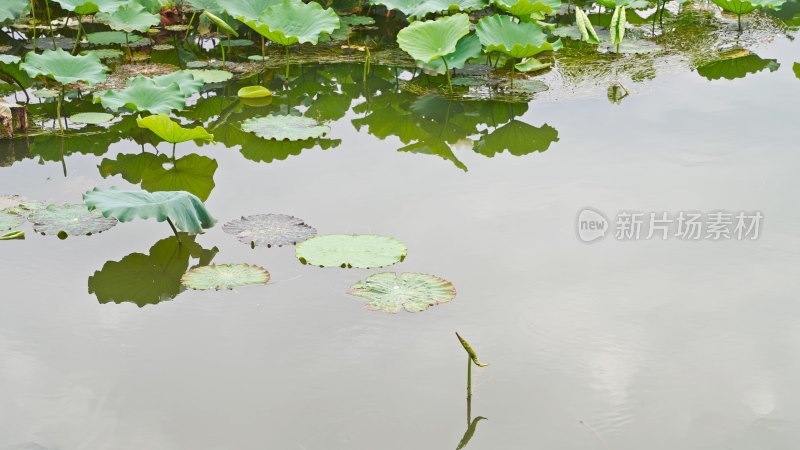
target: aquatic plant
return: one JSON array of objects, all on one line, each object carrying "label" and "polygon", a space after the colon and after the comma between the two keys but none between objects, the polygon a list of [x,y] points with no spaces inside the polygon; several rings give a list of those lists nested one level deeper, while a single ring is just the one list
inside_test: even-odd
[{"label": "aquatic plant", "polygon": [[102,216],[99,212],[88,210],[84,204],[65,204],[63,205],[50,205],[45,208],[35,211],[28,215],[28,221],[32,223],[35,232],[45,235],[57,235],[61,240],[69,236],[91,235],[108,230],[117,224],[117,219]]},{"label": "aquatic plant", "polygon": [[149,13],[142,5],[135,1],[129,1],[128,3],[117,9],[111,12],[99,12],[94,17],[99,21],[107,24],[114,30],[121,30],[127,33],[135,31],[144,32],[160,23],[160,15]]},{"label": "aquatic plant", "polygon": [[716,80],[724,78],[730,80],[739,78],[743,78],[748,75],[767,69],[771,72],[777,71],[780,66],[776,59],[762,59],[758,55],[744,51],[744,54],[737,54],[731,57],[726,57],[720,60],[712,62],[697,68],[697,73],[709,80]]},{"label": "aquatic plant", "polygon": [[[213,22],[217,25],[218,33],[220,29],[225,30],[226,34],[227,32],[228,41],[230,41],[230,35],[239,36],[237,32],[229,25],[223,20],[207,10],[203,12],[203,15],[209,18]],[[222,42],[222,38],[223,37],[219,36],[220,42],[220,47],[222,54],[222,62],[224,68],[226,64],[224,44]]]},{"label": "aquatic plant", "polygon": [[82,16],[95,14],[101,12],[112,13],[129,2],[126,0],[55,0],[63,9],[74,12],[77,18],[78,30],[72,52],[73,55],[76,51],[80,38],[82,32],[84,32],[82,24]]},{"label": "aquatic plant", "polygon": [[379,5],[383,5],[390,10],[398,10],[410,17],[415,18],[422,18],[427,15],[433,13],[442,13],[456,11],[467,11],[480,10],[485,8],[490,5],[490,0],[370,0],[370,4]]},{"label": "aquatic plant", "polygon": [[460,39],[469,33],[470,24],[468,14],[456,14],[451,16],[441,18],[431,21],[418,21],[399,31],[397,35],[398,45],[415,59],[424,63],[429,63],[435,59],[440,58],[444,65],[450,91],[453,92],[448,63],[444,56],[454,53]]},{"label": "aquatic plant", "polygon": [[210,264],[212,265],[198,267],[191,270],[182,276],[181,281],[187,287],[198,290],[217,289],[215,290],[228,289],[248,285],[265,284],[269,281],[270,275],[268,271],[262,267],[254,265],[244,264]]},{"label": "aquatic plant", "polygon": [[291,141],[318,138],[326,134],[330,129],[328,126],[320,124],[315,120],[307,117],[291,115],[279,115],[271,114],[264,117],[251,118],[242,122],[241,127],[242,131],[250,132],[264,139],[287,140]]},{"label": "aquatic plant", "polygon": [[317,235],[317,230],[306,224],[302,219],[284,214],[257,214],[226,222],[222,227],[224,232],[235,235],[240,242],[248,244],[253,248],[257,246],[263,246],[267,247],[289,245],[295,245]]},{"label": "aquatic plant", "polygon": [[86,112],[82,113],[75,114],[69,117],[70,121],[77,124],[89,124],[94,125],[108,122],[114,119],[114,116],[111,114],[100,112]]},{"label": "aquatic plant", "polygon": [[765,8],[770,9],[780,9],[781,7],[787,0],[710,0],[715,4],[724,10],[733,13],[737,15],[738,26],[738,30],[742,31],[742,23],[741,18],[743,14],[749,13],[757,9]]},{"label": "aquatic plant", "polygon": [[626,13],[625,6],[616,6],[612,15],[610,27],[611,37],[611,44],[616,45],[617,53],[619,54],[620,45],[624,39],[626,23]]},{"label": "aquatic plant", "polygon": [[248,86],[238,89],[237,96],[241,98],[261,98],[271,96],[272,92],[266,88],[262,86]]},{"label": "aquatic plant", "polygon": [[575,12],[576,24],[581,36],[581,40],[593,44],[600,44],[600,39],[585,12],[578,6],[575,6]]},{"label": "aquatic plant", "polygon": [[96,188],[83,194],[84,202],[92,209],[96,209],[105,217],[113,217],[122,222],[127,222],[139,217],[143,219],[155,218],[159,222],[167,221],[176,237],[180,241],[177,228],[190,234],[198,234],[203,233],[203,229],[212,227],[217,222],[208,212],[200,199],[191,193],[183,191],[164,191],[160,192],[134,191],[124,191],[113,187],[109,189],[102,189]]},{"label": "aquatic plant", "polygon": [[3,54],[0,54],[0,79],[10,84],[17,84],[22,90],[26,98],[29,99],[27,90],[32,84],[32,79],[24,69],[20,67],[21,59],[19,56]]},{"label": "aquatic plant", "polygon": [[181,86],[176,83],[163,84],[138,74],[135,78],[128,80],[128,86],[120,90],[112,90],[94,94],[94,103],[100,102],[105,107],[115,112],[124,107],[136,111],[148,111],[154,114],[168,114],[173,110],[182,110],[185,106],[185,97],[181,90]]},{"label": "aquatic plant", "polygon": [[551,14],[559,8],[561,1],[557,0],[494,0],[495,7],[508,12],[523,21],[528,22],[535,20],[543,20],[545,14]]},{"label": "aquatic plant", "polygon": [[463,338],[456,331],[456,336],[464,349],[468,355],[468,372],[467,389],[467,393],[468,399],[472,394],[471,379],[472,381],[471,373],[472,363],[480,367],[484,367],[489,365],[479,362],[479,361],[475,352],[467,341]]},{"label": "aquatic plant", "polygon": [[322,267],[340,267],[373,268],[382,267],[394,264],[403,260],[407,253],[407,247],[401,242],[391,237],[372,235],[352,235],[339,234],[319,236],[309,239],[297,245],[296,254],[301,263],[315,265]]},{"label": "aquatic plant", "polygon": [[399,275],[393,272],[385,272],[372,275],[352,286],[348,294],[361,297],[370,300],[366,307],[371,310],[379,310],[390,313],[397,313],[404,309],[409,312],[421,312],[432,306],[454,300],[456,293],[455,287],[448,281],[432,275],[416,273],[403,273]]},{"label": "aquatic plant", "polygon": [[214,142],[214,137],[202,126],[197,126],[193,128],[184,128],[179,124],[171,119],[168,114],[155,114],[143,118],[140,116],[136,119],[138,127],[148,129],[164,140],[173,144],[173,159],[176,144],[192,140],[199,141]]},{"label": "aquatic plant", "polygon": [[3,23],[7,21],[12,21],[21,16],[27,11],[31,4],[29,0],[3,0],[0,4],[0,23]]}]

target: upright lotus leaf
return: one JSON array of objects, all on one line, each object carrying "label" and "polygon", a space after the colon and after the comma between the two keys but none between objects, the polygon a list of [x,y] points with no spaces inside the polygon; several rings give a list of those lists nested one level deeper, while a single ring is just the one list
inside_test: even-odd
[{"label": "upright lotus leaf", "polygon": [[478,37],[475,34],[463,36],[458,42],[455,51],[441,58],[437,58],[425,63],[417,60],[417,64],[423,67],[426,71],[441,74],[450,69],[460,69],[464,67],[468,60],[479,57],[482,52],[482,46]]},{"label": "upright lotus leaf", "polygon": [[494,0],[495,5],[499,8],[508,12],[513,15],[523,19],[529,18],[532,14],[545,14],[549,15],[558,10],[561,2],[558,0],[554,1],[550,0]]},{"label": "upright lotus leaf", "polygon": [[717,5],[726,11],[734,13],[738,15],[746,14],[760,8],[776,9],[780,9],[781,7],[787,0],[711,0]]},{"label": "upright lotus leaf", "polygon": [[78,15],[88,15],[100,12],[112,13],[129,2],[126,0],[55,0],[64,9],[73,12]]},{"label": "upright lotus leaf", "polygon": [[218,265],[212,264],[208,266],[199,267],[191,270],[182,276],[181,281],[187,287],[198,290],[202,290],[217,289],[215,290],[228,289],[248,285],[265,284],[269,281],[270,275],[268,271],[262,267],[254,265],[244,264],[224,264]]},{"label": "upright lotus leaf", "polygon": [[140,115],[137,119],[137,123],[140,128],[145,128],[150,130],[164,140],[173,144],[180,143],[192,140],[198,140],[210,142],[214,142],[214,137],[207,132],[205,128],[201,126],[197,126],[193,128],[184,128],[179,124],[171,119],[168,114],[155,114],[142,118]]},{"label": "upright lotus leaf", "polygon": [[430,21],[418,21],[412,23],[398,32],[397,39],[399,46],[416,60],[426,63],[454,52],[459,41],[462,37],[469,33],[470,24],[468,14],[456,14],[451,16],[445,17]]},{"label": "upright lotus leaf", "polygon": [[325,9],[318,3],[305,3],[295,0],[284,0],[283,2],[271,6],[261,13],[257,20],[258,26],[254,29],[269,40],[285,46],[297,43],[307,43],[317,44],[321,33],[330,34],[340,26],[339,18],[332,9]]},{"label": "upright lotus leaf", "polygon": [[520,22],[515,22],[511,16],[495,15],[482,18],[476,26],[476,32],[487,52],[498,51],[514,58],[525,58],[533,56],[544,51],[555,51],[561,47],[561,40],[551,43],[547,41],[547,37],[540,26],[534,23]]},{"label": "upright lotus leaf", "polygon": [[192,9],[197,10],[209,11],[213,13],[221,13],[222,9],[219,4],[217,0],[187,0],[186,2]]},{"label": "upright lotus leaf", "polygon": [[85,82],[90,85],[106,81],[105,69],[107,69],[94,54],[72,56],[67,52],[60,49],[55,50],[45,50],[41,55],[31,51],[26,55],[25,60],[19,67],[27,71],[32,78],[41,75],[51,78],[64,85],[80,82]]},{"label": "upright lotus leaf", "polygon": [[12,21],[23,15],[27,11],[31,4],[29,0],[3,0],[0,3],[0,23],[8,21]]},{"label": "upright lotus leaf", "polygon": [[365,279],[353,285],[348,293],[370,300],[366,307],[371,310],[379,310],[390,313],[397,313],[404,309],[409,312],[421,312],[432,306],[453,300],[457,293],[451,282],[435,276],[417,273],[403,273],[399,276],[393,272],[385,272],[372,275]]},{"label": "upright lotus leaf", "polygon": [[421,18],[432,13],[441,13],[451,11],[472,11],[486,8],[490,4],[490,0],[370,0],[370,4],[383,5],[390,10],[398,10],[410,17],[416,17]]},{"label": "upright lotus leaf", "polygon": [[96,19],[109,25],[113,30],[121,30],[129,32],[134,31],[144,32],[160,23],[160,16],[149,12],[141,5],[135,1],[130,1],[125,6],[110,13],[105,12],[99,13],[95,16]]},{"label": "upright lotus leaf", "polygon": [[185,98],[181,91],[181,87],[174,83],[164,86],[159,86],[157,82],[140,75],[130,81],[127,87],[121,90],[114,90],[101,93],[99,99],[95,93],[94,102],[100,101],[104,107],[108,108],[115,112],[124,107],[137,111],[148,111],[154,114],[168,114],[173,110],[182,110],[185,106]]},{"label": "upright lotus leaf", "polygon": [[96,295],[98,302],[102,304],[112,302],[116,303],[129,302],[141,307],[174,298],[185,290],[180,279],[189,268],[190,258],[199,259],[200,267],[209,264],[219,250],[215,247],[211,249],[204,249],[195,242],[195,236],[180,233],[180,241],[174,237],[162,239],[151,247],[148,254],[132,253],[117,261],[108,261],[88,279],[88,293]]},{"label": "upright lotus leaf", "polygon": [[249,25],[248,22],[255,22],[260,15],[269,7],[275,5],[282,3],[282,0],[218,0],[219,7],[223,9],[231,16]]},{"label": "upright lotus leaf", "polygon": [[304,223],[303,219],[283,214],[261,214],[244,217],[224,223],[223,229],[226,233],[236,235],[239,241],[254,246],[264,246],[269,247],[274,246],[295,245],[317,235],[317,230]]},{"label": "upright lotus leaf", "polygon": [[10,84],[17,83],[21,88],[26,89],[30,87],[33,81],[26,71],[20,67],[21,59],[19,56],[3,54],[0,57],[0,78]]},{"label": "upright lotus leaf", "polygon": [[50,205],[46,208],[35,211],[28,216],[28,220],[32,223],[35,231],[44,235],[56,235],[63,239],[69,236],[90,235],[108,230],[117,224],[117,219],[102,216],[99,212],[88,210],[84,204],[65,204],[60,206]]},{"label": "upright lotus leaf", "polygon": [[531,57],[524,62],[516,64],[515,65],[516,70],[523,72],[533,72],[545,69],[552,66],[552,63],[543,63],[535,58]]},{"label": "upright lotus leaf", "polygon": [[719,60],[697,68],[697,73],[709,80],[716,80],[724,78],[730,80],[739,78],[743,78],[749,74],[753,74],[768,68],[772,72],[778,69],[781,65],[774,59],[763,59],[755,54],[747,54],[747,55]]},{"label": "upright lotus leaf", "polygon": [[287,140],[291,141],[318,138],[326,134],[330,129],[328,126],[320,124],[315,120],[307,117],[288,115],[277,115],[271,114],[265,117],[250,118],[242,122],[241,131],[250,132],[264,139]]},{"label": "upright lotus leaf", "polygon": [[26,219],[24,215],[19,214],[3,210],[4,211],[0,211],[0,230],[8,230],[16,227],[25,222]]},{"label": "upright lotus leaf", "polygon": [[525,155],[536,151],[541,152],[546,151],[552,143],[558,141],[558,130],[546,124],[541,127],[535,127],[527,123],[516,120],[512,120],[506,124],[483,136],[475,144],[474,150],[478,153],[490,157],[508,150],[512,155],[519,156]]},{"label": "upright lotus leaf", "polygon": [[95,208],[106,217],[114,217],[123,222],[127,222],[139,217],[143,219],[155,218],[159,222],[167,221],[182,230],[191,234],[197,234],[202,233],[204,228],[211,228],[217,222],[208,212],[200,199],[188,192],[182,191],[149,192],[145,191],[123,191],[113,187],[107,190],[97,188],[82,195],[85,202],[90,208]]},{"label": "upright lotus leaf", "polygon": [[576,22],[577,27],[581,35],[581,40],[594,44],[600,43],[600,40],[588,17],[580,7],[576,6],[575,8]]},{"label": "upright lotus leaf", "polygon": [[190,154],[174,161],[172,167],[167,168],[162,164],[152,164],[144,169],[141,173],[141,187],[149,192],[166,191],[185,191],[195,195],[203,201],[207,200],[215,185],[213,178],[219,164],[214,160],[205,156],[194,154]]},{"label": "upright lotus leaf", "polygon": [[401,242],[391,237],[372,235],[325,235],[309,239],[297,245],[296,250],[296,255],[303,264],[309,264],[324,267],[342,267],[371,268],[383,267],[394,264],[403,260],[407,253],[407,247]]},{"label": "upright lotus leaf", "polygon": [[618,46],[624,39],[626,23],[626,17],[625,6],[618,6],[614,11],[611,20],[610,30],[611,32],[611,43]]}]

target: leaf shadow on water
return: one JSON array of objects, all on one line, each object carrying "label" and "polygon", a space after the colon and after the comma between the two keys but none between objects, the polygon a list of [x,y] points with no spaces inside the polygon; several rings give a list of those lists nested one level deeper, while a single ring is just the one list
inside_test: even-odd
[{"label": "leaf shadow on water", "polygon": [[132,253],[124,257],[119,261],[108,261],[88,279],[88,293],[95,294],[99,303],[103,304],[111,302],[118,303],[129,302],[141,307],[174,298],[186,289],[181,283],[181,277],[190,267],[190,258],[199,260],[191,268],[209,265],[219,250],[216,246],[207,250],[194,241],[197,236],[179,232],[182,245],[174,236],[160,240],[151,247],[148,254]]}]

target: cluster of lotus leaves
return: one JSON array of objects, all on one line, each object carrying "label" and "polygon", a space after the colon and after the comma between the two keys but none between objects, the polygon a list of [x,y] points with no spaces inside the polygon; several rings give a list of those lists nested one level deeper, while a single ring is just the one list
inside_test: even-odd
[{"label": "cluster of lotus leaves", "polygon": [[546,36],[538,24],[527,22],[516,22],[511,16],[499,15],[483,17],[476,26],[476,33],[487,52],[498,51],[515,58],[527,58],[544,51],[554,51],[562,47],[559,39],[553,43],[548,42]]},{"label": "cluster of lotus leaves", "polygon": [[213,264],[208,266],[203,266],[195,268],[184,274],[180,281],[187,287],[198,290],[203,290],[214,289],[218,290],[225,289],[232,289],[240,286],[260,284],[266,284],[270,278],[269,272],[262,267],[254,265],[244,264],[223,264],[217,265]]},{"label": "cluster of lotus leaves", "polygon": [[94,101],[99,103],[115,112],[124,107],[137,111],[148,111],[154,114],[168,114],[173,110],[184,110],[186,97],[200,90],[203,81],[196,80],[188,71],[178,71],[171,74],[148,78],[140,75],[128,80],[127,85],[124,89],[107,91],[103,93],[95,94]]},{"label": "cluster of lotus leaves", "polygon": [[174,121],[166,114],[156,114],[142,118],[141,116],[137,118],[137,123],[140,128],[145,128],[150,130],[162,139],[171,143],[180,143],[192,140],[197,140],[213,142],[215,138],[207,132],[205,128],[201,126],[197,126],[193,128],[184,128]]},{"label": "cluster of lotus leaves", "polygon": [[19,67],[26,71],[30,77],[36,77],[42,75],[53,79],[63,85],[84,81],[90,85],[106,81],[105,67],[95,54],[79,55],[74,56],[60,49],[46,50],[40,54],[29,52],[26,56],[24,61]]},{"label": "cluster of lotus leaves", "polygon": [[98,20],[107,24],[113,29],[127,31],[129,32],[134,31],[144,32],[160,23],[160,16],[156,14],[152,14],[135,1],[131,1],[123,7],[116,10],[112,13],[104,12],[99,13],[94,17]]},{"label": "cluster of lotus leaves", "polygon": [[124,191],[113,187],[107,190],[96,188],[83,194],[84,201],[89,207],[97,210],[105,217],[113,217],[122,222],[128,222],[138,217],[144,219],[154,218],[161,223],[170,218],[177,228],[190,234],[197,234],[202,233],[204,229],[214,226],[217,220],[212,217],[198,197],[186,191],[163,191],[159,192],[135,191]]},{"label": "cluster of lotus leaves", "polygon": [[403,260],[407,253],[407,247],[400,241],[390,237],[374,235],[353,235],[338,234],[334,235],[324,235],[309,239],[297,245],[296,250],[296,255],[303,264],[309,264],[324,267],[340,267],[373,268],[382,267],[394,264]]},{"label": "cluster of lotus leaves", "polygon": [[428,307],[453,300],[457,294],[453,285],[448,281],[432,275],[416,273],[403,273],[398,276],[393,272],[385,272],[373,275],[353,285],[348,293],[370,300],[366,307],[371,310],[379,310],[391,313],[396,313],[404,309],[409,312],[420,312],[426,310]]},{"label": "cluster of lotus leaves", "polygon": [[451,16],[441,18],[431,21],[416,21],[399,31],[397,35],[397,41],[399,46],[416,60],[427,64],[434,59],[448,55],[456,51],[456,47],[460,39],[470,32],[470,22],[467,14],[456,14]]},{"label": "cluster of lotus leaves", "polygon": [[285,46],[297,43],[308,43],[317,44],[321,33],[330,34],[340,27],[338,15],[331,9],[325,9],[319,4],[314,2],[306,3],[296,0],[284,0],[283,2],[275,4],[262,11],[256,20],[245,20],[246,24],[263,36],[272,41]]},{"label": "cluster of lotus leaves", "polygon": [[317,230],[306,224],[303,220],[296,217],[282,214],[260,214],[245,217],[227,222],[223,226],[223,231],[236,236],[239,241],[252,246],[264,246],[269,247],[274,246],[295,245],[317,235]]}]

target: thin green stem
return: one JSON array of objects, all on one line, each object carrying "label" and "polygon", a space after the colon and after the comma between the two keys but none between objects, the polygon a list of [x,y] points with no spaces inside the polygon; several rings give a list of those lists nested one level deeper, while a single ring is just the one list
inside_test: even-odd
[{"label": "thin green stem", "polygon": [[444,56],[441,57],[445,65],[446,70],[446,74],[449,90],[452,94],[453,90],[452,87],[450,74],[449,67],[446,60]]},{"label": "thin green stem", "polygon": [[289,74],[289,47],[290,46],[286,45],[286,64],[285,77],[287,82],[288,82]]},{"label": "thin green stem", "polygon": [[468,369],[467,390],[467,399],[471,398],[472,393],[471,382],[472,378],[471,374],[471,370],[472,364],[471,358],[468,354]]},{"label": "thin green stem", "polygon": [[64,131],[61,120],[61,108],[64,95],[64,86],[62,85],[61,93],[59,96],[59,98],[57,106],[57,118],[59,126],[60,131],[62,136],[64,135]]},{"label": "thin green stem", "polygon": [[31,9],[33,24],[33,47],[34,53],[37,49],[36,44],[36,18],[34,0],[30,0]]},{"label": "thin green stem", "polygon": [[49,6],[49,1],[45,0],[46,9],[48,24],[51,35],[52,40],[54,49],[55,51],[56,46],[56,42],[52,25],[52,23]]},{"label": "thin green stem", "polygon": [[223,69],[225,68],[226,64],[225,57],[225,53],[224,44],[220,38],[220,46],[222,54],[222,59]]},{"label": "thin green stem", "polygon": [[180,237],[176,228],[173,223],[169,217],[167,217],[166,221],[167,221],[176,237],[177,240],[180,246],[182,243]]},{"label": "thin green stem", "polygon": [[515,58],[512,62],[511,76],[510,85],[513,90],[514,79],[515,77],[515,72],[516,60]]},{"label": "thin green stem", "polygon": [[79,40],[81,35],[82,27],[82,16],[77,14],[76,15],[76,16],[78,20],[78,29],[75,43],[72,51],[71,54],[74,55],[77,49]]},{"label": "thin green stem", "polygon": [[193,23],[193,21],[197,12],[197,10],[195,10],[192,15],[186,31],[184,39],[186,40],[188,37],[190,30],[191,32],[191,27]]},{"label": "thin green stem", "polygon": [[176,147],[176,143],[173,143],[172,155],[173,163],[175,160],[175,155]]}]

